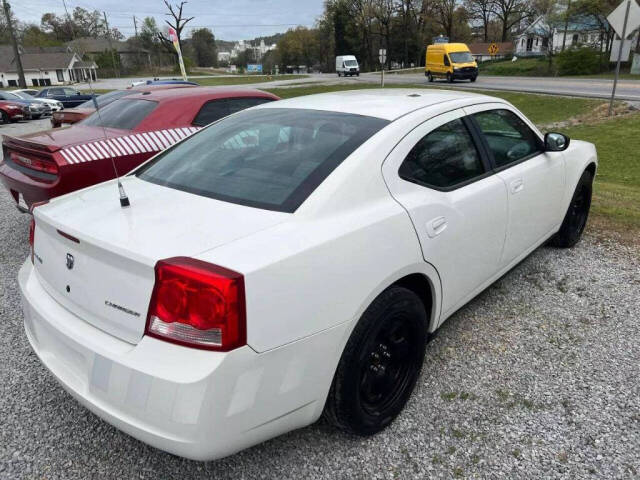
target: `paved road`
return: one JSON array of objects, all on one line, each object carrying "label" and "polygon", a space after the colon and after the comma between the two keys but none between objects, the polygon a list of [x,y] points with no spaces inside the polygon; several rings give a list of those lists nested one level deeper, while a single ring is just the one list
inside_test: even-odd
[{"label": "paved road", "polygon": [[[610,98],[613,80],[605,79],[553,78],[537,77],[510,77],[486,76],[480,75],[474,84],[467,81],[460,81],[450,85],[445,81],[438,81],[433,84],[440,86],[445,85],[452,88],[514,91],[600,98]],[[619,80],[617,89],[616,98],[620,100],[640,101],[640,80]],[[385,83],[401,84],[406,83],[410,84],[423,83],[427,84],[424,74],[388,74],[385,78]],[[356,78],[360,81],[369,82],[379,80],[379,74],[364,74]]]}]

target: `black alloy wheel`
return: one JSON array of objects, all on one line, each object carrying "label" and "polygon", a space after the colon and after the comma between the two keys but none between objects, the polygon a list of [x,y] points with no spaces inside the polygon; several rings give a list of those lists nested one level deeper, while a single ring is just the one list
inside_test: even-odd
[{"label": "black alloy wheel", "polygon": [[346,431],[363,436],[375,434],[389,425],[402,410],[413,390],[423,363],[427,337],[427,316],[423,303],[415,293],[403,287],[392,286],[377,297],[362,316],[348,341],[335,374],[325,408],[324,416],[329,422]]},{"label": "black alloy wheel", "polygon": [[584,171],[577,185],[567,211],[560,229],[550,242],[552,245],[563,248],[573,247],[579,241],[586,226],[591,205],[593,180],[591,172]]}]

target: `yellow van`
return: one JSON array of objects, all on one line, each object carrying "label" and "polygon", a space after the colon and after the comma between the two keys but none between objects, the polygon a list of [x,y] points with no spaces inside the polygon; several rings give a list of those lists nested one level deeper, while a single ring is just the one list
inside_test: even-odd
[{"label": "yellow van", "polygon": [[450,83],[457,79],[468,79],[474,83],[478,75],[478,66],[466,44],[460,43],[442,43],[428,46],[426,52],[425,75],[431,83],[434,78],[446,78]]}]

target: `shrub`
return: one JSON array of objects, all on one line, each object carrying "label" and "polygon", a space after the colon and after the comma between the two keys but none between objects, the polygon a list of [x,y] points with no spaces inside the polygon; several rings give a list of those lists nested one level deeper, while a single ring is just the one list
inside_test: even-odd
[{"label": "shrub", "polygon": [[557,54],[555,59],[559,75],[584,75],[598,73],[600,69],[600,52],[590,47],[581,47],[566,50]]}]

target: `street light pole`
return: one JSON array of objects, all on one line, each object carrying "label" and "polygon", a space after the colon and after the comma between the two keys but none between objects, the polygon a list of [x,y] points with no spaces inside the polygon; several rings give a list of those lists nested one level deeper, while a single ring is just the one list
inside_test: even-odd
[{"label": "street light pole", "polygon": [[10,7],[6,0],[3,0],[3,5],[5,16],[7,23],[7,27],[9,31],[12,41],[14,56],[18,73],[18,81],[20,88],[25,89],[27,88],[26,82],[19,49],[17,41],[13,27],[11,16]]}]

